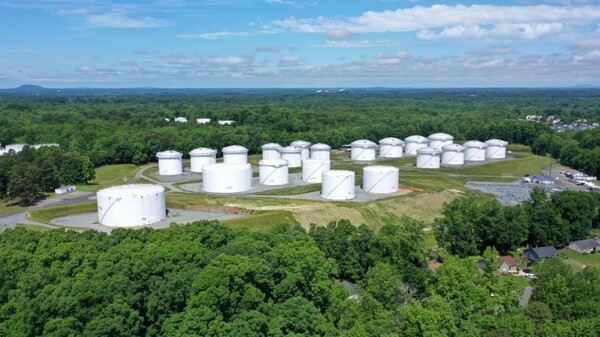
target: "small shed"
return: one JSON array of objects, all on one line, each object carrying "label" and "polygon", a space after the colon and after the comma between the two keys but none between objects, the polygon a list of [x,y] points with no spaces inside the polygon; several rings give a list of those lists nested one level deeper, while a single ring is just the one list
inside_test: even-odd
[{"label": "small shed", "polygon": [[58,195],[67,194],[75,191],[76,189],[77,188],[73,185],[69,185],[67,186],[60,186],[60,187],[55,189],[55,193]]},{"label": "small shed", "polygon": [[535,175],[532,177],[532,181],[535,183],[540,184],[551,184],[555,183],[555,180],[550,177],[543,175]]},{"label": "small shed", "polygon": [[596,238],[591,239],[581,240],[571,242],[569,243],[568,248],[574,251],[584,254],[586,254],[594,252],[599,252],[600,250],[600,239]]},{"label": "small shed", "polygon": [[500,257],[497,263],[498,271],[500,271],[502,274],[515,273],[517,272],[517,263],[512,257],[507,255],[508,256],[504,256]]},{"label": "small shed", "polygon": [[524,257],[528,259],[529,261],[534,262],[545,259],[551,258],[557,255],[559,251],[555,248],[551,246],[543,246],[545,247],[540,247],[532,248],[525,250],[524,255]]}]

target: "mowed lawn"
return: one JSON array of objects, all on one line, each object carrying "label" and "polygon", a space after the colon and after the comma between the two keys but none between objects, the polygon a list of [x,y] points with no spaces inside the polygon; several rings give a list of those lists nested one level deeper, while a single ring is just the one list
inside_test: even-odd
[{"label": "mowed lawn", "polygon": [[573,251],[569,249],[563,249],[560,253],[565,253],[569,258],[564,261],[575,267],[579,268],[583,268],[587,266],[600,267],[600,254],[596,253],[592,254],[583,254]]},{"label": "mowed lawn", "polygon": [[143,167],[131,164],[116,164],[114,165],[109,165],[96,168],[96,178],[91,182],[89,184],[76,186],[77,188],[83,191],[95,192],[103,188],[109,187],[111,186],[124,184],[133,180],[137,171]]}]

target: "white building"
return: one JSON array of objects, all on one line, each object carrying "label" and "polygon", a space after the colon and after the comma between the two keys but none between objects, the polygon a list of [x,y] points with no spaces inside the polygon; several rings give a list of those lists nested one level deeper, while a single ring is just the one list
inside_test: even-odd
[{"label": "white building", "polygon": [[398,192],[399,188],[399,169],[391,166],[368,166],[363,168],[363,178],[362,189],[366,192],[370,193],[389,194]]},{"label": "white building", "polygon": [[441,164],[444,166],[459,166],[464,165],[465,159],[464,146],[457,144],[448,144],[443,146],[442,145]]},{"label": "white building", "polygon": [[441,160],[440,156],[441,152],[440,150],[429,147],[424,147],[417,150],[416,167],[420,168],[435,169],[440,168],[440,164]]},{"label": "white building", "polygon": [[313,144],[310,148],[310,159],[319,160],[330,160],[331,148],[329,145],[320,143],[316,143],[318,144]]},{"label": "white building", "polygon": [[242,146],[236,145],[232,145],[222,149],[223,157],[223,163],[232,164],[244,164],[248,163],[248,149]]},{"label": "white building", "polygon": [[186,123],[188,122],[187,118],[185,117],[175,117],[174,120],[175,122]]},{"label": "white building", "polygon": [[322,178],[321,197],[330,200],[349,200],[355,198],[355,174],[353,171],[339,170],[330,170],[322,173]]},{"label": "white building", "polygon": [[208,148],[196,148],[189,153],[190,157],[190,172],[201,173],[202,169],[203,166],[216,163],[216,158],[217,150]]},{"label": "white building", "polygon": [[262,146],[262,159],[265,160],[277,159],[281,159],[281,153],[280,151],[282,147],[280,144],[274,143],[268,143],[263,145]]},{"label": "white building", "polygon": [[404,141],[397,138],[390,137],[379,140],[379,158],[398,158],[402,157],[403,153]]},{"label": "white building", "polygon": [[440,150],[445,145],[452,144],[454,139],[454,137],[448,134],[444,133],[437,133],[430,135],[428,138],[428,147],[429,147]]},{"label": "white building", "polygon": [[76,190],[76,186],[72,185],[68,185],[66,186],[60,186],[60,187],[55,189],[55,194],[60,195],[67,194],[75,191]]},{"label": "white building", "polygon": [[176,151],[170,150],[166,151],[163,151],[156,154],[158,161],[159,171],[159,175],[167,176],[178,175],[183,173],[182,159],[182,154]]},{"label": "white building", "polygon": [[414,135],[407,137],[404,139],[405,145],[405,155],[416,155],[419,148],[427,147],[428,140],[429,139],[425,137],[420,135]]},{"label": "white building", "polygon": [[203,191],[213,193],[219,193],[226,194],[243,192],[252,189],[252,170],[250,164],[221,164],[215,164],[205,165],[203,168]]},{"label": "white building", "polygon": [[218,124],[221,125],[231,125],[235,123],[235,121],[231,120],[218,120]]},{"label": "white building", "polygon": [[464,143],[463,145],[465,148],[465,162],[481,162],[485,161],[486,153],[486,149],[487,145],[481,141],[471,140]]},{"label": "white building", "polygon": [[197,124],[202,125],[208,124],[212,121],[211,120],[210,118],[200,118],[196,119]]},{"label": "white building", "polygon": [[361,139],[362,140],[357,140],[351,143],[351,159],[358,161],[370,161],[375,160],[376,154],[377,144],[369,140]]},{"label": "white building", "polygon": [[269,160],[263,160],[259,161],[259,183],[263,185],[270,185],[275,186],[280,185],[284,185],[288,184],[289,180],[288,161],[281,159],[271,159]]},{"label": "white building", "polygon": [[498,139],[491,139],[485,142],[487,146],[485,156],[486,160],[491,159],[506,159],[506,147],[508,144],[508,142]]},{"label": "white building", "polygon": [[142,184],[134,184],[132,185],[125,185],[115,186],[103,189],[97,192],[98,217],[99,223],[106,226],[113,227],[134,227],[146,225],[158,222],[166,217],[165,191],[164,187],[158,185]]}]

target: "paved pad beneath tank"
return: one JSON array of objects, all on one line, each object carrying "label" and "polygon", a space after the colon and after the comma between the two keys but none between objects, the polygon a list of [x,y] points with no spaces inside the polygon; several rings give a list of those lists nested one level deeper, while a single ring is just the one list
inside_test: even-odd
[{"label": "paved pad beneath tank", "polygon": [[414,189],[404,188],[401,187],[399,191],[395,193],[385,194],[378,194],[368,193],[361,189],[360,186],[355,186],[355,198],[347,200],[329,200],[321,197],[320,191],[313,192],[302,194],[282,196],[278,196],[260,195],[260,197],[268,197],[290,199],[312,200],[328,202],[349,202],[358,203],[374,201],[401,195],[406,195],[414,192]]}]

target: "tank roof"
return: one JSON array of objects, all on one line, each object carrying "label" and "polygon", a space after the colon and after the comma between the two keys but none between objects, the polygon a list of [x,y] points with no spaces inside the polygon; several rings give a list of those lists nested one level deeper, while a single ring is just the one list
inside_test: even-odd
[{"label": "tank roof", "polygon": [[279,144],[275,143],[267,143],[261,146],[262,149],[279,149],[283,147]]},{"label": "tank roof", "polygon": [[442,146],[442,150],[445,151],[462,151],[464,150],[464,146],[457,144],[449,144]]},{"label": "tank roof", "polygon": [[403,140],[406,142],[417,142],[421,143],[429,141],[427,140],[429,139],[425,137],[420,135],[413,135],[408,137],[407,137]]},{"label": "tank roof", "polygon": [[295,140],[297,141],[293,141],[290,145],[295,147],[306,148],[310,146],[311,144],[312,143],[302,140]]},{"label": "tank roof", "polygon": [[288,166],[289,164],[287,160],[279,159],[267,159],[263,160],[260,160],[259,162],[259,166],[276,166],[274,167]]},{"label": "tank roof", "polygon": [[444,133],[434,133],[428,137],[428,139],[433,140],[453,140],[454,138],[454,137],[448,134]]},{"label": "tank roof", "polygon": [[223,153],[247,153],[248,151],[248,149],[242,146],[238,145],[232,145],[230,146],[224,147],[222,150]]},{"label": "tank roof", "polygon": [[157,158],[181,158],[182,156],[182,154],[180,152],[172,150],[168,150],[166,151],[158,152],[156,155]]},{"label": "tank roof", "polygon": [[439,154],[441,151],[438,149],[433,148],[429,147],[425,147],[417,149],[417,153],[420,154]]},{"label": "tank roof", "polygon": [[353,147],[368,147],[366,148],[372,147],[376,147],[377,145],[377,144],[369,140],[363,139],[358,139],[360,140],[353,141],[350,145]]},{"label": "tank roof", "polygon": [[99,190],[96,194],[103,195],[107,195],[115,197],[132,197],[141,196],[159,193],[166,191],[163,186],[151,184],[129,184],[127,185],[119,185],[106,188]]},{"label": "tank roof", "polygon": [[197,148],[193,150],[188,154],[192,155],[215,155],[217,152],[217,150],[208,148],[206,148],[200,147],[202,148]]},{"label": "tank roof", "polygon": [[484,143],[480,141],[475,140],[472,140],[468,141],[463,144],[465,147],[482,148],[486,147],[487,145]]},{"label": "tank roof", "polygon": [[497,146],[505,146],[509,143],[505,141],[504,140],[496,139],[491,139],[484,142],[488,145]]},{"label": "tank roof", "polygon": [[316,143],[318,144],[312,144],[314,145],[310,146],[310,149],[317,150],[329,150],[332,148],[329,145],[321,143]]},{"label": "tank roof", "polygon": [[343,177],[348,176],[355,176],[355,172],[347,170],[331,170],[327,171],[324,171],[322,174],[326,176],[339,176]]},{"label": "tank roof", "polygon": [[252,169],[250,164],[240,164],[218,163],[214,163],[216,164],[212,164],[204,165],[202,168],[203,172],[207,171],[226,172],[240,171]]},{"label": "tank roof", "polygon": [[379,141],[379,144],[394,145],[403,145],[404,143],[404,141],[400,139],[393,137],[386,137],[388,138],[384,138]]},{"label": "tank roof", "polygon": [[383,172],[383,173],[399,171],[399,168],[391,166],[375,165],[373,166],[367,166],[363,168],[364,171],[371,172]]},{"label": "tank roof", "polygon": [[301,148],[296,147],[292,146],[287,146],[280,149],[280,152],[285,153],[299,153],[301,152]]}]

